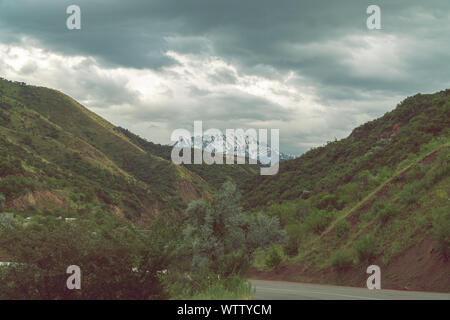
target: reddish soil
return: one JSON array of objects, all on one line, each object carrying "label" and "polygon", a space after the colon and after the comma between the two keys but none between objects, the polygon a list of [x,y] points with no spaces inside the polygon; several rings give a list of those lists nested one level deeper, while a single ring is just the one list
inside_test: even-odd
[{"label": "reddish soil", "polygon": [[177,186],[177,193],[183,201],[188,202],[192,201],[193,200],[201,198],[201,197],[197,191],[192,184],[187,181],[183,180],[184,181],[179,182]]},{"label": "reddish soil", "polygon": [[427,165],[435,161],[440,153],[440,152],[444,150],[444,148],[442,149],[440,149],[433,152],[422,159],[421,164],[426,165]]},{"label": "reddish soil", "polygon": [[19,209],[24,210],[28,209],[31,206],[35,206],[39,208],[46,208],[50,203],[52,207],[55,206],[63,208],[67,208],[67,204],[56,195],[50,191],[44,190],[29,192],[22,196],[12,200],[12,201],[6,203],[6,207]]}]

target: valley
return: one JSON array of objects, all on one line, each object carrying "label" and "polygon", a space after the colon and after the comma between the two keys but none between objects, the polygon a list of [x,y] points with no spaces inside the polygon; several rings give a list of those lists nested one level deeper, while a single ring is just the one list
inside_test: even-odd
[{"label": "valley", "polygon": [[[314,148],[297,158],[280,162],[279,174],[260,177],[258,165],[174,165],[170,158],[172,147],[153,143],[107,121],[64,94],[54,90],[0,79],[0,185],[1,225],[0,256],[3,261],[18,261],[34,267],[8,283],[21,284],[30,282],[30,274],[42,275],[33,284],[39,289],[23,292],[13,285],[3,292],[13,298],[45,292],[49,298],[92,298],[95,293],[107,298],[251,297],[253,293],[244,281],[244,277],[365,287],[367,265],[380,265],[383,289],[392,289],[449,292],[450,284],[450,186],[449,171],[450,149],[450,90],[429,94],[419,94],[404,100],[392,111],[355,129],[347,138]],[[93,292],[76,294],[58,290],[57,282],[64,278],[64,265],[75,259],[94,275],[87,286]],[[101,293],[94,288],[108,279],[115,279],[118,271],[120,284],[133,282],[140,275],[146,279],[142,287],[125,286],[123,290]],[[130,273],[138,264],[143,272],[150,271],[152,277]],[[155,271],[168,269],[169,273],[163,280],[155,276]],[[51,289],[41,289],[42,281],[56,281]],[[104,267],[105,277],[101,276],[92,261]],[[200,285],[187,281],[186,274]],[[5,271],[5,280],[12,275]]]}]

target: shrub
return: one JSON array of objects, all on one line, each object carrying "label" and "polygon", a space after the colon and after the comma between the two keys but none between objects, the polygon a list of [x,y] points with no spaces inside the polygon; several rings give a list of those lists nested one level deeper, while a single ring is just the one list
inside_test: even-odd
[{"label": "shrub", "polygon": [[234,275],[245,274],[250,267],[250,259],[244,250],[241,250],[228,254],[226,259],[219,265],[217,270],[218,274],[223,275],[221,276],[228,277]]},{"label": "shrub", "polygon": [[298,223],[292,224],[286,226],[285,229],[289,238],[293,238],[297,240],[299,242],[303,240],[306,234],[305,233],[305,227],[306,227],[303,223],[299,222]]},{"label": "shrub", "polygon": [[407,181],[411,182],[423,178],[425,174],[425,169],[419,164],[413,164],[410,169],[406,174]]},{"label": "shrub", "polygon": [[191,294],[186,294],[176,298],[184,299],[203,300],[229,300],[248,299],[252,299],[255,292],[250,283],[249,283],[237,276],[232,276],[224,279],[212,281],[206,288],[201,290],[193,295]]},{"label": "shrub", "polygon": [[319,234],[327,227],[331,219],[331,214],[325,211],[316,211],[314,212],[313,212],[306,218],[305,223],[307,227],[307,230]]},{"label": "shrub", "polygon": [[445,177],[448,176],[450,170],[450,166],[447,164],[442,164],[437,168],[436,168],[429,173],[425,179],[424,186],[428,189],[432,187]]},{"label": "shrub", "polygon": [[380,221],[384,223],[388,221],[391,217],[396,215],[399,211],[398,207],[394,204],[390,203],[391,204],[387,204],[383,209],[378,212],[377,217]]},{"label": "shrub", "polygon": [[449,206],[445,206],[447,207],[443,207],[435,209],[432,214],[433,218],[433,235],[435,239],[436,239],[438,243],[438,247],[441,252],[446,259],[450,257],[450,210]]},{"label": "shrub", "polygon": [[37,185],[34,181],[30,180],[25,177],[21,176],[20,177],[14,176],[7,176],[0,180],[0,189],[4,195],[8,198],[13,198],[28,191],[32,191],[36,189]]},{"label": "shrub", "polygon": [[329,211],[334,210],[334,209],[341,210],[343,207],[342,202],[336,195],[332,194],[325,194],[319,201],[317,205],[316,205],[318,209],[325,209]]},{"label": "shrub", "polygon": [[289,257],[293,257],[297,255],[298,253],[299,244],[298,239],[290,237],[286,245],[284,246],[284,250],[285,254]]},{"label": "shrub", "polygon": [[374,259],[376,256],[375,239],[373,235],[367,235],[363,236],[354,243],[354,250],[359,262],[368,262]]},{"label": "shrub", "polygon": [[266,266],[272,269],[275,268],[277,268],[281,262],[282,262],[283,258],[278,248],[276,247],[272,247],[269,251],[267,255],[265,263],[266,263]]},{"label": "shrub", "polygon": [[[12,261],[22,262],[0,267],[0,299],[43,299],[47,300],[74,299],[164,299],[168,298],[157,271],[167,269],[170,262],[171,252],[168,243],[175,235],[170,226],[164,227],[163,221],[155,221],[154,227],[144,234],[134,232],[134,227],[112,220],[110,216],[106,220],[90,221],[82,219],[70,223],[50,217],[36,216],[25,224],[19,219],[8,220],[0,219],[0,246]],[[75,263],[80,266],[82,273],[90,276],[82,278],[82,290],[66,290],[65,284],[68,276],[65,272],[68,266]]]},{"label": "shrub", "polygon": [[250,216],[248,219],[247,224],[246,244],[247,250],[251,253],[259,247],[266,248],[272,245],[279,243],[286,243],[287,239],[286,233],[280,226],[278,217],[270,217],[262,213],[258,213],[254,216]]},{"label": "shrub", "polygon": [[338,250],[331,258],[331,267],[336,271],[340,271],[344,270],[352,265],[353,261],[353,257],[351,252],[348,250]]},{"label": "shrub", "polygon": [[417,203],[419,198],[418,194],[420,193],[421,189],[421,183],[419,181],[406,185],[403,189],[400,194],[400,202],[408,207]]},{"label": "shrub", "polygon": [[373,204],[371,211],[371,215],[372,217],[376,217],[378,219],[383,223],[387,222],[391,217],[395,215],[399,212],[399,208],[394,204],[393,203],[389,203],[378,200]]},{"label": "shrub", "polygon": [[338,238],[344,238],[347,236],[350,229],[350,227],[349,223],[345,220],[340,220],[342,221],[337,222],[336,227],[336,234]]}]

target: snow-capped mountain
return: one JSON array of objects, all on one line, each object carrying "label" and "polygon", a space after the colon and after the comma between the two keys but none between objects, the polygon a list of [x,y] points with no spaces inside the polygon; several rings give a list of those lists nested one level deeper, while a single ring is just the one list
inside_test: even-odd
[{"label": "snow-capped mountain", "polygon": [[[278,153],[280,161],[297,158],[295,155],[287,154],[280,152],[276,149],[272,148],[261,142],[253,136],[247,134],[243,136],[235,136],[231,138],[223,134],[221,135],[212,135],[204,134],[203,137],[199,136],[197,137],[197,141],[201,141],[201,145],[195,145],[195,137],[192,136],[190,140],[180,137],[178,142],[177,142],[172,145],[181,148],[191,147],[200,148],[211,153],[232,155],[240,157],[244,157],[259,160],[264,156],[269,157],[271,156],[272,151]],[[248,146],[253,146],[252,149]],[[254,150],[254,152],[249,151]]]}]

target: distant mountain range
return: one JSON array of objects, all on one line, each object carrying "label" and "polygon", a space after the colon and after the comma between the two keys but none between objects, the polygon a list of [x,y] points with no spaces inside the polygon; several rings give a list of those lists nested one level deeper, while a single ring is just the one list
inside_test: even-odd
[{"label": "distant mountain range", "polygon": [[[225,134],[221,135],[212,135],[204,134],[203,137],[196,137],[202,141],[202,150],[215,154],[219,154],[224,153],[228,155],[238,156],[242,155],[246,158],[252,158],[250,159],[260,160],[262,156],[270,157],[273,152],[277,153],[280,161],[294,159],[298,157],[296,155],[284,153],[270,147],[260,142],[251,135],[247,134],[242,137],[235,136],[233,141],[227,138]],[[186,147],[190,148],[194,147],[195,136],[192,136],[190,140],[180,137],[179,141],[172,144],[172,146],[176,146],[182,148]],[[250,154],[249,147],[251,144],[255,145],[257,150],[256,154]]]}]

